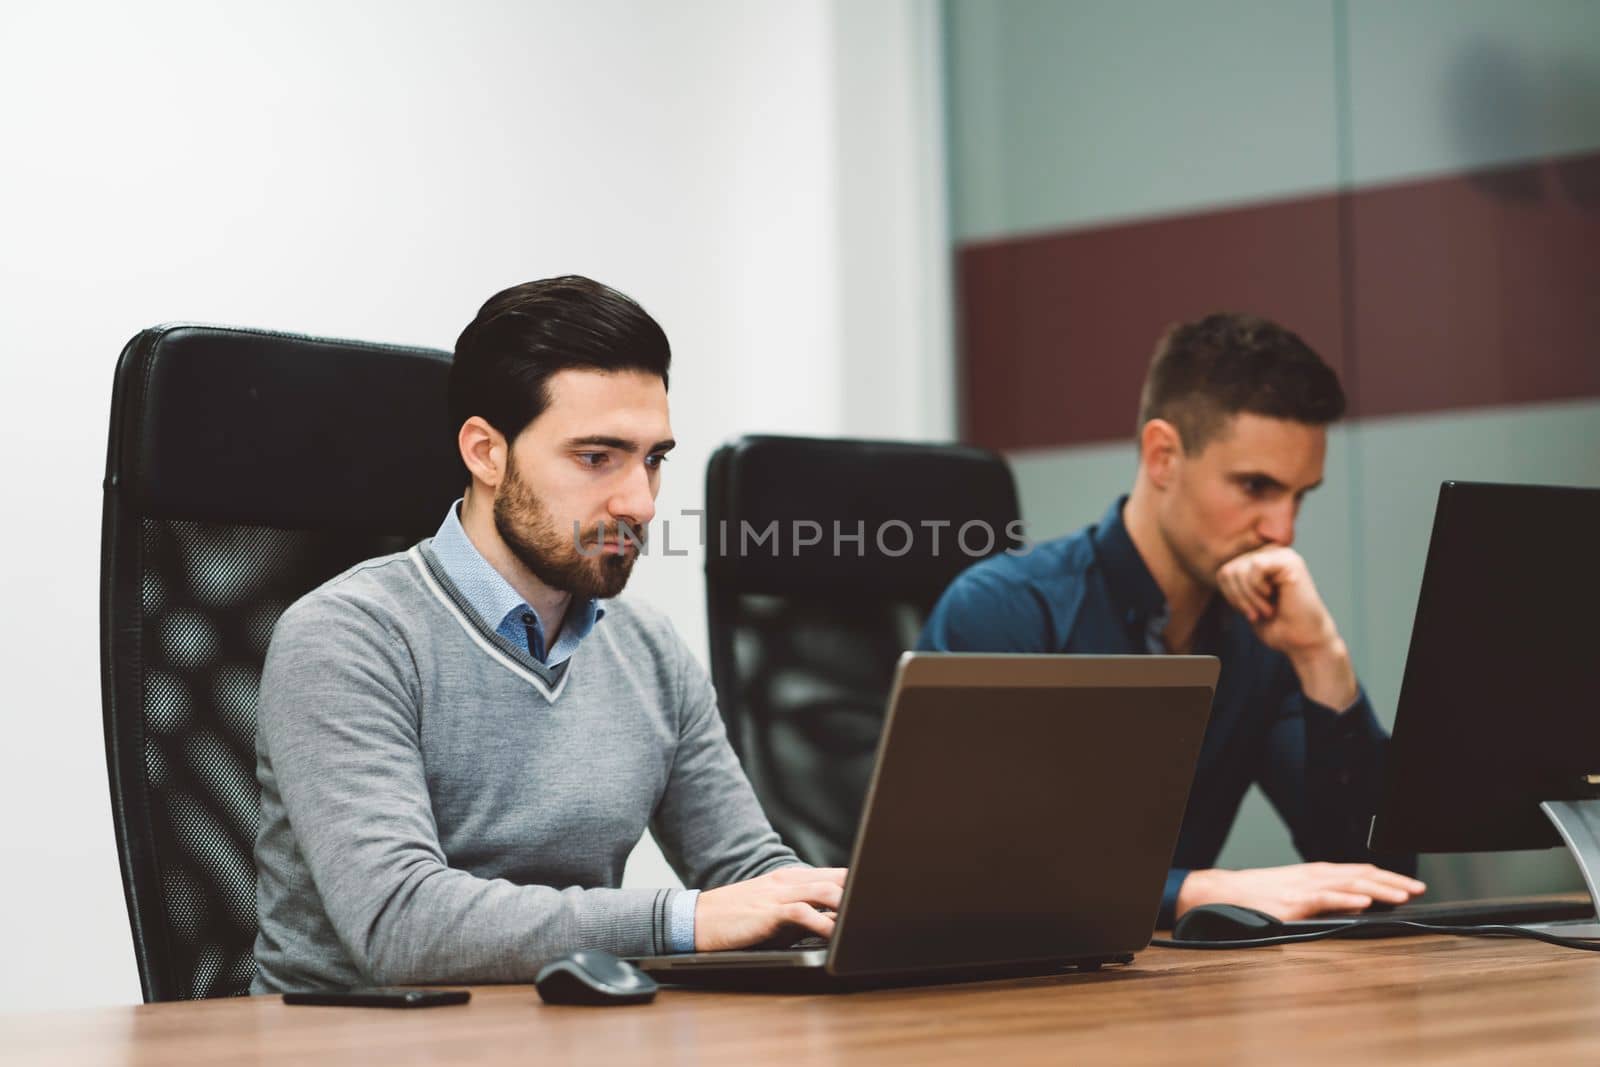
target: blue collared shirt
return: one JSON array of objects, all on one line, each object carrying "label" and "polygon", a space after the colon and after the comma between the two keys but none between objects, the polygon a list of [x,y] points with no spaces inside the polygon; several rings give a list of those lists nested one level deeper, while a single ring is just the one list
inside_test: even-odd
[{"label": "blue collared shirt", "polygon": [[[1387,738],[1362,690],[1353,706],[1341,712],[1306,698],[1288,658],[1262,644],[1247,621],[1218,595],[1197,625],[1194,652],[1219,656],[1221,671],[1193,785],[1162,900],[1160,925],[1172,925],[1179,888],[1191,870],[1214,866],[1250,784],[1259,784],[1290,830],[1297,850],[1307,860],[1374,862],[1398,871],[1414,871],[1415,857],[1374,857],[1366,848],[1367,829],[1380,791]],[[1001,554],[970,567],[945,591],[925,626],[917,647],[924,650],[1048,653],[1138,654],[1159,650],[1167,613],[1166,599],[1134,546],[1122,518],[1123,497],[1095,524],[1017,556]]]},{"label": "blue collared shirt", "polygon": [[551,667],[567,661],[605,613],[595,598],[576,600],[569,606],[566,620],[554,647],[546,649],[546,629],[536,610],[528,605],[505,578],[484,558],[468,537],[458,518],[459,500],[451,506],[432,543],[433,550],[448,575],[483,623],[515,645],[526,647],[534,658]]},{"label": "blue collared shirt", "polygon": [[[554,646],[546,649],[546,629],[536,610],[527,604],[506,579],[482,556],[461,525],[458,513],[460,499],[451,505],[430,546],[446,573],[483,624],[517,646],[527,647],[533,657],[551,668],[567,661],[606,613],[595,597],[569,604],[567,617]],[[698,889],[676,894],[668,925],[668,939],[672,952],[692,952],[695,946],[695,911]]]}]

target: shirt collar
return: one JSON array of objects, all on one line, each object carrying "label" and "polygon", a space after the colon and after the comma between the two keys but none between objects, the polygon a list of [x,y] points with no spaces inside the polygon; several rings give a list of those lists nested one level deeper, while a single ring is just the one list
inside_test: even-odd
[{"label": "shirt collar", "polygon": [[[1166,651],[1161,637],[1170,619],[1170,610],[1164,594],[1133,543],[1122,516],[1128,496],[1121,496],[1108,510],[1090,534],[1097,560],[1106,578],[1113,608],[1149,651]],[[1219,647],[1226,638],[1234,614],[1220,595],[1213,594],[1196,625],[1193,644],[1195,652],[1208,651]]]},{"label": "shirt collar", "polygon": [[1140,555],[1129,534],[1122,515],[1127,496],[1122,496],[1114,502],[1099,522],[1089,531],[1096,558],[1105,577],[1114,608],[1127,626],[1143,629],[1152,619],[1165,616],[1167,612],[1166,598]]},{"label": "shirt collar", "polygon": [[[449,508],[431,546],[442,567],[484,625],[491,630],[498,630],[509,616],[533,611],[512,586],[481,554],[465,532],[457,514],[463,501],[458,499]],[[569,637],[575,641],[585,636],[605,613],[596,598],[587,598],[570,604],[562,632],[563,643]],[[540,631],[544,633],[544,622],[540,619]]]}]

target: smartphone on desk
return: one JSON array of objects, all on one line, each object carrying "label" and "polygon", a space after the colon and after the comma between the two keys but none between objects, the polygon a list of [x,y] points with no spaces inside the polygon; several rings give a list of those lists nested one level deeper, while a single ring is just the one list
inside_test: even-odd
[{"label": "smartphone on desk", "polygon": [[357,987],[348,989],[289,992],[283,994],[283,1003],[293,1005],[364,1006],[410,1008],[439,1006],[466,1003],[470,998],[470,990],[427,989],[399,987]]}]

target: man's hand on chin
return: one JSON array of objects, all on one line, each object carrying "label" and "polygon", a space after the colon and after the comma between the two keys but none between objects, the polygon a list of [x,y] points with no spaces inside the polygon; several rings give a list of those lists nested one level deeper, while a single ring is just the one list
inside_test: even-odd
[{"label": "man's hand on chin", "polygon": [[1309,699],[1341,712],[1356,701],[1359,689],[1348,651],[1331,616],[1316,589],[1304,559],[1291,548],[1273,545],[1247,552],[1227,562],[1217,572],[1217,587],[1222,596],[1248,620],[1262,643],[1288,656]]},{"label": "man's hand on chin", "polygon": [[1177,900],[1177,916],[1202,904],[1227,903],[1253,908],[1286,920],[1302,919],[1325,913],[1363,911],[1377,901],[1399,905],[1424,892],[1426,886],[1418,880],[1368,864],[1319,863],[1241,870],[1212,869],[1192,871],[1182,883]]}]

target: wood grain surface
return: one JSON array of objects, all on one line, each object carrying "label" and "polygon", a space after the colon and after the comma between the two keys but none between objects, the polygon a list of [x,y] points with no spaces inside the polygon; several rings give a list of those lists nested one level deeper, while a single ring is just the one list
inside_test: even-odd
[{"label": "wood grain surface", "polygon": [[477,987],[468,1006],[410,1010],[286,1006],[275,996],[0,1016],[0,1062],[39,1064],[385,1064],[595,1063],[744,1064],[1186,1063],[1281,1064],[1600,1062],[1600,955],[1523,942],[1425,937],[1229,951],[1146,950],[1131,965],[1095,974],[825,996],[664,991],[652,1005],[604,1008],[546,1007],[531,986]]}]

